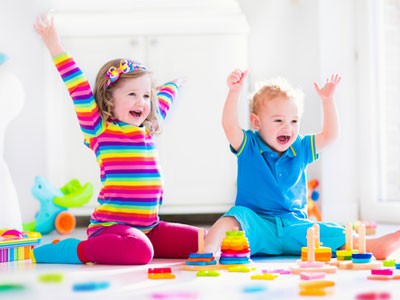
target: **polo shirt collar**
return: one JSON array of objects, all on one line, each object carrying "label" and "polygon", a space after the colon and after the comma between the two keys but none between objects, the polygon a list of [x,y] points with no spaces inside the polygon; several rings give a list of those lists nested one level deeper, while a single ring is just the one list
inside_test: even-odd
[{"label": "polo shirt collar", "polygon": [[[300,140],[300,136],[298,136],[294,143],[283,153],[281,157],[286,156],[291,157],[295,157],[299,151],[301,144],[300,146],[301,141]],[[266,152],[272,152],[277,153],[271,149],[262,139],[257,130],[255,134],[256,136],[257,142],[261,153]]]}]

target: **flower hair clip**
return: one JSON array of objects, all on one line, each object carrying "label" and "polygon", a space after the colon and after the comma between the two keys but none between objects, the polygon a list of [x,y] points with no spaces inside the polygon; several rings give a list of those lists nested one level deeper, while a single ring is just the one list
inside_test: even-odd
[{"label": "flower hair clip", "polygon": [[109,68],[105,75],[108,79],[106,83],[106,88],[109,88],[109,86],[117,81],[122,73],[130,73],[136,70],[147,70],[147,68],[143,65],[134,62],[130,60],[121,60],[120,62],[120,66],[117,68],[113,66]]}]

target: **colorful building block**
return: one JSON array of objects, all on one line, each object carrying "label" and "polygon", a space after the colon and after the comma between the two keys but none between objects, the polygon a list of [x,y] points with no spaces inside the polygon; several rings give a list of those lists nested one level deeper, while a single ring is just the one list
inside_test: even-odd
[{"label": "colorful building block", "polygon": [[371,275],[377,275],[392,276],[393,274],[393,270],[391,269],[371,269]]},{"label": "colorful building block", "polygon": [[255,270],[255,268],[251,268],[243,265],[240,265],[236,266],[232,266],[228,268],[228,272],[235,272],[244,273],[248,273],[254,270]]},{"label": "colorful building block", "polygon": [[171,268],[149,268],[148,271],[148,278],[151,279],[172,279],[176,278],[175,274],[172,274]]},{"label": "colorful building block", "polygon": [[300,281],[299,283],[299,287],[303,289],[307,289],[322,288],[331,287],[335,286],[335,282],[334,281],[326,280],[318,280],[314,281]]},{"label": "colorful building block", "polygon": [[395,267],[396,265],[396,260],[384,260],[383,262],[383,266],[386,267]]},{"label": "colorful building block", "polygon": [[283,269],[274,269],[272,270],[262,270],[262,273],[274,273],[282,275],[289,275],[293,273],[289,270]]},{"label": "colorful building block", "polygon": [[367,293],[363,293],[357,294],[355,299],[358,300],[383,300],[387,299],[388,300],[392,299],[392,297],[390,293],[386,292],[365,292]]},{"label": "colorful building block", "polygon": [[198,277],[218,277],[220,276],[220,272],[219,272],[215,270],[201,270],[196,273],[197,278]]},{"label": "colorful building block", "polygon": [[326,277],[326,273],[324,272],[303,272],[301,273],[300,274],[300,279],[304,280],[308,280],[323,279]]},{"label": "colorful building block", "polygon": [[335,282],[326,280],[312,280],[308,281],[300,281],[299,285],[300,291],[299,290],[299,295],[304,296],[324,296],[329,294],[330,293],[330,289],[335,286]]},{"label": "colorful building block", "polygon": [[256,274],[251,276],[250,278],[253,280],[273,280],[280,276],[279,275],[275,273],[264,273],[262,274]]},{"label": "colorful building block", "polygon": [[191,253],[190,252],[189,257],[186,262],[186,265],[195,266],[201,266],[216,265],[217,262],[216,261],[212,253]]},{"label": "colorful building block", "polygon": [[36,232],[20,232],[16,230],[0,230],[0,262],[7,262],[21,260],[29,259],[31,250],[39,244],[41,239],[41,234]]},{"label": "colorful building block", "polygon": [[102,290],[106,289],[110,287],[110,283],[106,281],[96,282],[88,281],[90,282],[74,283],[72,287],[72,288],[74,292],[90,292],[95,291]]}]

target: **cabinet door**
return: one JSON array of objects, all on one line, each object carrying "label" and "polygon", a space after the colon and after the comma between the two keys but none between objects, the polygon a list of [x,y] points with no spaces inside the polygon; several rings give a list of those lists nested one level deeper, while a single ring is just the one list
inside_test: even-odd
[{"label": "cabinet door", "polygon": [[146,46],[145,38],[141,36],[109,37],[99,37],[62,37],[63,43],[70,54],[73,55],[75,59],[91,83],[93,89],[95,78],[99,69],[107,62],[113,59],[119,58],[132,59],[143,63],[147,63]]},{"label": "cabinet door", "polygon": [[[222,110],[227,95],[226,77],[234,68],[246,66],[247,52],[247,41],[245,35],[172,35],[170,36],[156,36],[148,38],[148,63],[160,83],[177,78],[183,77],[186,81],[181,94],[174,104],[165,121],[162,134],[157,141],[165,182],[165,194],[162,212],[220,212],[224,211],[233,204],[236,193],[236,157],[230,152],[228,143],[223,131],[221,123]],[[240,109],[242,119],[246,119],[247,104]]]},{"label": "cabinet door", "polygon": [[[48,87],[46,91],[48,102],[46,106],[48,110],[47,119],[48,150],[47,161],[49,180],[57,186],[61,186],[73,178],[77,178],[83,182],[90,182],[95,186],[93,198],[88,206],[94,207],[97,203],[97,195],[101,185],[100,180],[99,170],[94,153],[83,144],[83,135],[78,124],[70,96],[50,60],[48,60],[48,67],[47,76]],[[144,37],[123,37],[119,38],[105,37],[62,37],[63,43],[68,52],[72,55],[88,79],[93,90],[96,76],[99,69],[108,61],[115,58],[133,58],[139,61],[146,61],[145,41]],[[92,209],[90,208],[83,214],[90,214]]]}]

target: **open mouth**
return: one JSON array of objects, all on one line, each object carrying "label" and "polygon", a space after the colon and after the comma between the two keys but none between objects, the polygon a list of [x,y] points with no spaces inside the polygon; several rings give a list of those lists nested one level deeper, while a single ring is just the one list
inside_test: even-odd
[{"label": "open mouth", "polygon": [[137,118],[141,117],[142,113],[142,111],[138,110],[133,110],[129,112],[133,117]]},{"label": "open mouth", "polygon": [[289,142],[290,138],[290,136],[282,135],[280,136],[278,136],[277,139],[280,144],[284,144],[288,142]]}]

